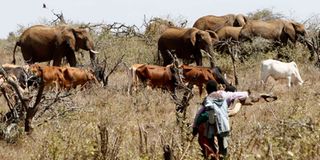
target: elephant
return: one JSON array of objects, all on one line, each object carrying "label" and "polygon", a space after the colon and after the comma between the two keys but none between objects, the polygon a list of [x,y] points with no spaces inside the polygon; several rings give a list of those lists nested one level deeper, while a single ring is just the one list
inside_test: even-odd
[{"label": "elephant", "polygon": [[76,66],[77,62],[76,63],[75,51],[81,49],[89,51],[91,61],[94,66],[95,62],[95,57],[98,52],[94,51],[94,44],[92,39],[87,29],[75,28],[64,25],[52,27],[43,25],[34,25],[24,31],[15,45],[13,53],[13,59],[12,63],[15,64],[16,62],[15,57],[15,53],[17,46],[21,46],[21,51],[24,59],[28,64],[32,64],[36,62],[43,62],[53,60],[53,66],[60,66],[62,58],[66,57],[68,62],[72,66]]},{"label": "elephant", "polygon": [[208,30],[215,31],[215,32],[222,28],[222,27],[227,26],[241,27],[245,25],[248,22],[247,17],[241,14],[236,14],[238,15],[232,14],[227,14],[229,15],[219,16],[209,15],[201,17],[194,23],[193,27],[203,30]]},{"label": "elephant", "polygon": [[[195,61],[197,66],[198,65],[202,66],[202,55],[201,50],[204,50],[212,59],[212,46],[218,41],[218,37],[216,33],[211,31],[203,31],[196,28],[185,28],[171,27],[166,30],[160,37],[158,41],[158,61],[160,64],[160,53],[163,59],[163,67],[173,62],[173,57],[171,57],[170,53],[174,53],[177,57],[183,60],[188,63]],[[213,62],[210,64],[213,65]]]},{"label": "elephant", "polygon": [[230,39],[238,41],[239,39],[240,32],[242,28],[243,27],[241,27],[225,26],[223,27],[219,30],[216,32],[219,38],[219,40],[225,40]]},{"label": "elephant", "polygon": [[265,21],[257,20],[253,20],[244,25],[240,33],[240,40],[250,40],[254,37],[260,37],[271,40],[275,41],[280,42],[285,45],[287,44],[288,40],[289,40],[295,44],[297,40],[302,42],[301,36],[302,37],[306,38],[307,34],[304,25],[296,22],[284,20],[282,19],[277,19],[273,20]]}]

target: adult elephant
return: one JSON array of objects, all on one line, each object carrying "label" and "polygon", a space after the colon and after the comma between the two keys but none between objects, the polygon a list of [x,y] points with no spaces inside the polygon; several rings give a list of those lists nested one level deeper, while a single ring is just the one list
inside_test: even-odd
[{"label": "adult elephant", "polygon": [[287,44],[288,40],[289,40],[294,43],[297,41],[303,42],[304,39],[307,35],[304,25],[296,22],[279,19],[274,20],[265,21],[257,20],[253,20],[244,25],[240,33],[240,39],[243,40],[250,40],[254,37],[260,37],[271,40],[283,43],[285,45]]},{"label": "adult elephant", "polygon": [[158,41],[158,60],[160,63],[160,53],[163,59],[163,67],[173,62],[173,58],[171,57],[170,52],[175,54],[179,58],[187,62],[191,62],[195,61],[197,65],[202,66],[202,55],[201,50],[203,50],[207,53],[212,57],[212,45],[218,41],[218,38],[217,34],[211,31],[204,31],[194,28],[181,28],[173,27],[167,29],[160,37]]},{"label": "adult elephant", "polygon": [[226,26],[242,27],[243,26],[247,23],[248,20],[247,19],[244,15],[240,14],[237,15],[233,14],[230,14],[222,16],[209,15],[201,17],[194,23],[193,27],[203,30],[206,30],[217,31],[223,27]]},{"label": "adult elephant", "polygon": [[223,27],[219,30],[216,32],[218,36],[220,41],[223,40],[231,39],[234,40],[238,41],[239,39],[240,32],[242,28],[243,27],[241,27],[225,26]]},{"label": "adult elephant", "polygon": [[75,52],[82,49],[89,51],[90,55],[91,62],[95,65],[95,54],[99,52],[94,51],[94,44],[88,30],[84,29],[70,27],[65,25],[61,26],[51,27],[43,25],[35,25],[25,30],[20,37],[20,38],[16,43],[13,53],[13,59],[12,63],[16,63],[15,56],[16,47],[19,46],[21,47],[21,51],[24,59],[28,64],[32,64],[36,62],[43,62],[53,60],[53,66],[60,66],[62,58],[66,56],[68,63],[72,66],[76,66],[76,61]]}]

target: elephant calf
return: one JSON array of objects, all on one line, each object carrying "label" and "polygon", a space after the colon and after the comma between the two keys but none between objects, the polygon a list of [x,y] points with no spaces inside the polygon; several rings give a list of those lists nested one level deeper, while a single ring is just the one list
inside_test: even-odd
[{"label": "elephant calf", "polygon": [[234,27],[230,26],[226,26],[217,31],[217,35],[218,35],[220,41],[223,40],[231,39],[234,40],[238,41],[239,39],[240,32],[242,28],[243,27]]}]

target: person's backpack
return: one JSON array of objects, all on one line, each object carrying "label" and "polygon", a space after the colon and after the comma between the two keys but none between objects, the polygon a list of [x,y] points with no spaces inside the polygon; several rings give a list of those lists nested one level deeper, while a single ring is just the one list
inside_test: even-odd
[{"label": "person's backpack", "polygon": [[203,103],[203,107],[204,106],[206,111],[205,112],[207,116],[208,123],[211,124],[215,124],[217,129],[217,132],[219,135],[226,136],[228,135],[230,130],[228,114],[228,105],[225,99],[217,93],[213,93],[213,94],[208,95],[205,99]]}]

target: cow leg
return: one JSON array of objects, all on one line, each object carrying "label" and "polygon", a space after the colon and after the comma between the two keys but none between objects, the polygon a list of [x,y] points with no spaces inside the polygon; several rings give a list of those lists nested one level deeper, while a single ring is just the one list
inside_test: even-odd
[{"label": "cow leg", "polygon": [[55,93],[57,94],[59,91],[59,85],[58,81],[54,81],[55,87]]},{"label": "cow leg", "polygon": [[261,84],[262,84],[264,89],[265,89],[267,80],[269,76],[270,75],[261,75]]},{"label": "cow leg", "polygon": [[291,76],[289,76],[287,77],[288,81],[288,86],[290,89],[291,86],[291,82],[292,84],[291,80]]},{"label": "cow leg", "polygon": [[198,50],[194,52],[194,55],[193,53],[197,66],[202,66],[202,54],[200,50]]},{"label": "cow leg", "polygon": [[199,96],[201,97],[203,90],[203,85],[201,84],[198,85],[199,91]]}]

